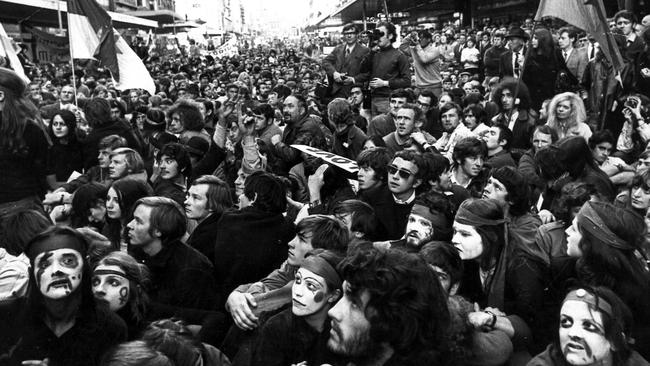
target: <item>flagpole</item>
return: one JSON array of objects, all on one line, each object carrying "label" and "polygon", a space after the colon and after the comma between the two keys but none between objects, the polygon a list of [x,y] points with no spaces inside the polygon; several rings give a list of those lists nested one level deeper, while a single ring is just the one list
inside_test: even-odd
[{"label": "flagpole", "polygon": [[70,48],[69,46],[70,56],[70,62],[72,77],[73,82],[72,83],[74,98],[75,107],[79,108],[78,107],[77,97],[76,78],[74,67],[74,61],[72,49],[72,42],[70,28],[70,12],[68,8],[67,7],[66,12],[67,26],[67,32]]},{"label": "flagpole", "polygon": [[[534,22],[530,38],[526,45],[527,47],[524,57],[523,65],[521,66],[519,76],[517,79],[517,83],[513,95],[515,99],[515,103],[518,97],[518,93],[520,88],[520,84],[523,83],[523,78],[526,67],[527,62],[532,48],[532,40],[535,34],[535,31],[537,26],[537,22]],[[509,124],[511,119],[514,112],[515,108],[511,108],[508,118],[508,122]]]}]

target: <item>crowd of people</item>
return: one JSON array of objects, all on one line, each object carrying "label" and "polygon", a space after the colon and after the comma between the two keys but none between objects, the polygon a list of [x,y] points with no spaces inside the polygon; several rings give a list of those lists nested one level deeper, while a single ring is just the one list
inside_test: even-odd
[{"label": "crowd of people", "polygon": [[526,21],[502,27],[424,29],[399,36],[393,23],[383,21],[364,33],[354,24],[343,26],[340,41],[329,54],[320,54],[317,45],[240,48],[240,54],[218,58],[195,51],[175,58],[147,55],[146,63],[158,90],[152,95],[142,90],[116,90],[109,74],[97,66],[30,65],[28,85],[11,69],[0,68],[0,364],[49,366],[116,365],[496,365],[647,365],[650,354],[650,148],[650,19],[622,10],[611,19],[611,32],[625,63],[618,71],[592,36],[570,26]]}]

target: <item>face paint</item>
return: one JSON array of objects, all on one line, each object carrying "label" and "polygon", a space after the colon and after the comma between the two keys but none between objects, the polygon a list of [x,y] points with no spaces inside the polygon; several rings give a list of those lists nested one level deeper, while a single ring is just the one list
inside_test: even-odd
[{"label": "face paint", "polygon": [[326,294],[326,283],[324,278],[304,268],[300,268],[296,274],[292,288],[292,311],[295,316],[307,316],[312,315],[321,311],[327,311],[327,302],[324,301]]},{"label": "face paint", "polygon": [[37,285],[40,291],[46,298],[55,299],[59,299],[67,297],[79,287],[82,279],[83,260],[81,255],[77,250],[66,248],[40,253],[34,260],[34,272]]},{"label": "face paint", "polygon": [[583,366],[592,365],[602,363],[607,364],[607,360],[611,360],[612,354],[612,345],[606,337],[601,312],[596,310],[592,310],[587,303],[580,301],[569,300],[564,302],[561,309],[559,336],[561,350],[567,362],[572,365]]},{"label": "face paint", "polygon": [[130,290],[130,284],[124,272],[118,265],[97,265],[97,267],[93,273],[92,282],[92,290],[94,295],[97,300],[107,303],[111,311],[117,311],[123,308],[128,302]]}]

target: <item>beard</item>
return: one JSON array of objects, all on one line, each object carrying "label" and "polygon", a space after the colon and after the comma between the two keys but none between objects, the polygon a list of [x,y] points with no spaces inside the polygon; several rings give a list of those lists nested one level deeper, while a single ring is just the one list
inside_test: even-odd
[{"label": "beard", "polygon": [[352,337],[344,340],[339,331],[334,330],[337,334],[339,341],[337,345],[332,345],[331,340],[326,344],[329,350],[337,354],[347,357],[350,362],[357,365],[366,364],[374,364],[374,361],[381,358],[384,354],[382,344],[372,339],[370,335],[370,328],[355,333]]}]

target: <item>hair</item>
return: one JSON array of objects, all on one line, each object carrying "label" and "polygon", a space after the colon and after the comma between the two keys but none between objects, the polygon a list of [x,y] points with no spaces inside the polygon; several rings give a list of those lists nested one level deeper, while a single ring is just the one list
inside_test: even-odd
[{"label": "hair", "polygon": [[[111,122],[111,109],[112,107],[109,103],[109,101],[103,98],[91,98],[86,104],[85,108],[86,118],[90,127],[94,128],[108,124]],[[115,101],[120,106],[119,102]],[[122,114],[123,112],[121,108]]]},{"label": "hair", "polygon": [[587,168],[592,168],[593,170],[600,171],[593,157],[593,155],[585,139],[580,136],[571,136],[563,139],[558,143],[558,147],[563,153],[561,156],[562,162],[570,176],[575,179],[581,176]]},{"label": "hair", "polygon": [[149,233],[153,238],[156,230],[160,232],[160,239],[164,246],[168,242],[180,239],[185,234],[187,227],[187,221],[184,210],[176,201],[166,197],[155,196],[141,198],[134,203],[133,208],[133,212],[140,205],[144,205],[151,208],[149,227]]},{"label": "hair", "polygon": [[442,154],[430,152],[427,152],[422,155],[427,166],[426,172],[428,172],[424,178],[427,182],[432,181],[438,181],[443,173],[451,168],[451,165],[448,159],[444,156]]},{"label": "hair", "polygon": [[[531,107],[531,101],[529,89],[524,82],[518,79],[507,77],[495,87],[492,97],[492,101],[498,106],[499,111],[503,111],[503,105],[502,101],[503,91],[506,89],[510,91],[515,99],[519,99],[518,109],[527,110]],[[513,108],[517,108],[516,104]]]},{"label": "hair", "polygon": [[257,106],[252,109],[252,112],[257,115],[263,115],[266,120],[273,120],[273,119],[275,115],[275,111],[273,107],[268,104],[264,103]]},{"label": "hair", "polygon": [[638,22],[637,17],[632,11],[626,10],[622,10],[617,12],[614,16],[614,20],[616,21],[620,18],[624,18],[631,21],[634,24]]},{"label": "hair", "polygon": [[556,108],[558,104],[565,101],[569,101],[571,105],[571,114],[567,119],[568,123],[564,124],[565,128],[564,134],[571,128],[581,122],[585,122],[586,118],[586,113],[584,104],[581,98],[577,94],[570,92],[564,92],[554,96],[548,106],[548,114],[547,125],[557,130],[561,128],[556,116]]},{"label": "hair", "polygon": [[342,28],[342,32],[344,33],[351,30],[358,34],[359,30],[355,24],[347,24]]},{"label": "hair", "polygon": [[420,107],[415,104],[411,103],[406,103],[399,109],[411,109],[414,113],[414,117],[413,119],[414,123],[422,123],[426,122],[426,118],[425,115]]},{"label": "hair", "polygon": [[446,113],[453,109],[455,109],[459,115],[459,119],[460,118],[463,111],[463,109],[458,104],[453,102],[448,102],[450,103],[445,103],[440,109],[440,111],[439,115],[441,116]]},{"label": "hair", "polygon": [[450,243],[445,241],[431,241],[422,246],[419,252],[419,256],[429,265],[438,267],[448,274],[450,279],[450,286],[452,287],[461,281],[463,273],[463,263],[459,253],[459,249]]},{"label": "hair", "polygon": [[571,45],[575,45],[575,43],[578,39],[578,32],[575,27],[566,26],[565,27],[561,27],[558,31],[558,35],[561,35],[566,32],[567,33],[569,38],[573,38],[574,40]]},{"label": "hair", "polygon": [[96,182],[90,182],[79,187],[75,192],[72,199],[72,208],[73,214],[71,220],[71,225],[76,228],[79,227],[83,227],[89,225],[88,217],[90,214],[90,209],[96,207],[101,204],[104,204],[108,188],[103,184]]},{"label": "hair", "polygon": [[514,217],[520,216],[526,213],[530,210],[530,189],[528,184],[526,184],[526,178],[515,168],[511,166],[503,166],[492,171],[491,175],[502,183],[505,187],[507,191],[507,197],[506,199],[509,203],[509,214]]},{"label": "hair", "polygon": [[172,360],[175,366],[195,366],[202,357],[205,348],[200,341],[195,338],[184,321],[175,319],[163,319],[152,322],[145,330],[141,339],[154,349],[164,354]]},{"label": "hair", "polygon": [[352,119],[353,114],[351,105],[346,99],[340,98],[335,98],[328,104],[327,109],[329,118],[331,123],[335,124],[353,124],[354,122]]},{"label": "hair", "polygon": [[167,111],[167,116],[170,120],[174,114],[178,114],[185,130],[192,131],[201,131],[204,127],[204,120],[199,108],[195,102],[189,100],[181,99]]},{"label": "hair", "polygon": [[157,159],[158,161],[162,160],[162,157],[165,156],[177,162],[178,166],[179,173],[187,178],[191,175],[192,169],[190,155],[185,146],[185,145],[178,143],[168,143],[161,148],[157,155]]},{"label": "hair", "polygon": [[124,155],[127,167],[127,173],[139,173],[145,170],[144,162],[140,154],[136,151],[130,148],[119,148],[112,150],[111,155],[110,153],[111,158],[116,155]]},{"label": "hair", "polygon": [[553,201],[550,209],[551,211],[558,221],[564,222],[564,226],[568,228],[572,223],[571,212],[573,208],[582,206],[583,204],[591,199],[592,195],[596,194],[596,190],[592,185],[582,182],[570,182],[562,187],[559,198]]},{"label": "hair", "polygon": [[211,175],[203,175],[196,179],[192,184],[193,186],[204,184],[208,186],[208,189],[206,193],[207,201],[206,208],[212,213],[220,215],[233,206],[233,202],[229,185],[221,179]]},{"label": "hair", "polygon": [[102,366],[176,366],[167,356],[160,352],[153,349],[143,341],[130,341],[132,342],[122,343],[117,345],[104,355],[100,364]]},{"label": "hair", "polygon": [[28,121],[40,122],[39,113],[37,108],[27,96],[27,87],[25,83],[14,71],[7,68],[0,67],[0,92],[4,92],[4,106],[1,114],[0,125],[0,150],[14,154],[18,153],[22,154],[26,154],[26,142],[23,136]]},{"label": "hair", "polygon": [[427,173],[427,164],[423,158],[422,154],[411,150],[403,150],[395,153],[395,154],[389,163],[392,163],[396,158],[400,158],[404,160],[412,163],[417,166],[418,170],[415,174],[415,179],[420,179],[422,182],[418,188],[418,190],[422,192],[428,188],[428,184],[425,180]]},{"label": "hair", "polygon": [[463,116],[469,112],[471,112],[474,117],[475,117],[477,121],[477,125],[481,124],[482,123],[487,123],[488,118],[487,113],[481,104],[473,103],[468,105],[462,110]]},{"label": "hair", "polygon": [[499,143],[504,140],[506,141],[505,145],[503,145],[503,149],[507,151],[509,151],[513,137],[513,132],[505,125],[500,123],[493,126],[499,129],[499,134],[498,141]]},{"label": "hair", "polygon": [[96,263],[93,270],[100,265],[110,265],[119,267],[125,273],[126,277],[129,281],[129,285],[130,289],[128,303],[130,312],[138,324],[145,320],[145,314],[149,299],[145,289],[149,283],[149,272],[148,268],[145,264],[139,263],[130,255],[124,252],[118,251],[114,251],[107,254]]},{"label": "hair", "polygon": [[453,234],[452,224],[454,220],[455,211],[452,203],[449,198],[442,194],[434,191],[428,191],[419,195],[415,199],[414,204],[420,205],[428,208],[431,213],[436,212],[443,215],[447,220],[444,222],[432,221],[433,234],[429,238],[430,240],[451,241]]},{"label": "hair", "polygon": [[[583,285],[571,288],[568,292],[578,289],[583,289],[593,296],[597,304],[601,301],[608,303],[611,308],[611,315],[597,309],[590,305],[588,307],[592,313],[598,311],[602,317],[604,330],[603,336],[611,343],[611,351],[613,358],[613,366],[621,366],[625,365],[632,354],[633,350],[628,337],[632,332],[632,328],[634,324],[634,319],[631,311],[622,298],[609,288],[600,285],[591,287]],[[559,359],[564,359],[560,346],[559,337],[555,337],[551,349],[552,355]],[[559,335],[558,331],[555,335]]]},{"label": "hair", "polygon": [[23,209],[11,213],[0,220],[0,235],[3,239],[2,246],[10,255],[17,256],[24,252],[26,246],[36,235],[53,226],[52,221],[39,211]]},{"label": "hair", "polygon": [[452,155],[453,163],[453,167],[463,163],[466,158],[476,156],[480,156],[484,157],[487,156],[487,149],[486,145],[484,141],[478,138],[474,137],[467,137],[460,140],[455,146]]},{"label": "hair", "polygon": [[[332,268],[336,269],[344,257],[344,253],[335,252],[330,250],[322,249],[314,249],[305,254],[305,258],[312,256],[322,258],[332,266]],[[325,282],[327,289],[327,293],[330,294],[337,290],[341,290],[341,285],[338,285],[332,282],[331,278],[325,278]],[[333,307],[335,303],[334,303],[329,307]]]},{"label": "hair", "polygon": [[419,31],[418,32],[418,37],[421,38],[428,39],[432,39],[432,35],[428,30],[424,29]]},{"label": "hair", "polygon": [[439,350],[444,347],[445,334],[449,324],[449,313],[447,307],[447,297],[434,273],[422,259],[416,255],[394,250],[382,251],[373,248],[368,250],[360,250],[345,258],[338,267],[342,277],[350,285],[345,294],[362,305],[362,294],[367,293],[369,298],[364,310],[365,317],[370,324],[369,335],[373,343],[385,343],[391,346],[398,361],[402,358],[423,361],[429,359],[433,365],[439,356]]},{"label": "hair", "polygon": [[[397,34],[395,25],[393,23],[385,21],[381,21],[376,24],[376,29],[383,26],[385,27],[387,32],[386,36],[390,39],[391,43],[395,42],[397,38]],[[390,34],[394,35],[393,36],[389,37]]]},{"label": "hair", "polygon": [[555,52],[555,42],[549,30],[543,27],[539,27],[535,29],[534,37],[538,39],[538,45],[536,53],[547,57],[553,57]]},{"label": "hair", "polygon": [[610,143],[614,147],[616,143],[615,140],[611,132],[607,129],[603,130],[595,131],[589,139],[588,145],[590,149],[594,149],[598,144],[605,143]]},{"label": "hair", "polygon": [[438,104],[438,99],[434,92],[428,89],[424,89],[419,95],[419,96],[426,97],[431,99],[431,107],[432,107]]},{"label": "hair", "polygon": [[128,143],[125,138],[118,135],[109,135],[104,137],[99,141],[98,146],[99,150],[105,149],[109,149],[114,150],[120,148],[124,148],[128,147]]},{"label": "hair", "polygon": [[357,163],[359,167],[367,167],[372,168],[375,172],[375,179],[383,182],[387,182],[387,167],[392,160],[392,156],[385,147],[376,147],[376,148],[365,150],[360,153],[357,158]]},{"label": "hair", "polygon": [[55,113],[50,123],[47,128],[48,134],[51,140],[56,142],[60,139],[54,135],[53,126],[53,120],[57,115],[61,117],[64,123],[68,129],[68,134],[64,138],[71,142],[76,142],[76,129],[77,125],[76,118],[75,114],[67,110],[60,110]]},{"label": "hair", "polygon": [[536,126],[532,134],[531,135],[531,142],[533,138],[535,133],[538,132],[552,136],[551,137],[551,142],[554,143],[558,141],[559,137],[556,130],[547,125],[538,125],[540,126]]},{"label": "hair", "polygon": [[407,102],[411,102],[411,96],[406,90],[402,88],[398,88],[391,91],[390,95],[390,99],[395,98],[405,98]]},{"label": "hair", "polygon": [[249,200],[254,201],[252,206],[264,211],[272,213],[283,213],[286,209],[287,202],[284,184],[278,177],[270,173],[259,171],[255,171],[246,178],[244,185],[244,194]]},{"label": "hair", "polygon": [[349,233],[345,224],[340,220],[328,215],[309,215],[297,223],[296,228],[296,235],[301,235],[306,232],[312,233],[311,244],[314,249],[325,249],[344,254],[346,252],[349,241]]},{"label": "hair", "polygon": [[146,183],[132,179],[122,179],[113,182],[109,189],[113,188],[116,192],[122,216],[119,220],[126,223],[131,222],[133,208],[136,201],[151,194],[151,189]]},{"label": "hair", "polygon": [[362,233],[364,238],[372,240],[376,239],[377,232],[377,228],[379,224],[375,211],[372,206],[360,200],[354,199],[347,200],[338,202],[333,208],[332,213],[336,218],[345,215],[351,215],[351,224],[350,231]]},{"label": "hair", "polygon": [[[504,248],[505,242],[504,224],[488,225],[473,226],[481,238],[483,249],[483,253],[478,261],[481,268],[486,269],[491,268],[498,259],[501,252]],[[485,219],[492,220],[500,220],[504,219],[504,211],[500,203],[492,199],[470,199],[463,202],[460,207],[466,209],[476,215]]]},{"label": "hair", "polygon": [[[579,244],[582,254],[580,260],[592,274],[596,283],[615,289],[619,295],[629,303],[638,305],[631,305],[631,309],[638,310],[648,305],[647,298],[650,277],[645,269],[645,263],[637,257],[637,252],[642,254],[642,248],[647,230],[643,217],[629,209],[617,207],[612,204],[604,202],[588,202],[601,219],[606,227],[621,239],[629,244],[632,249],[627,250],[616,248],[584,229],[579,220],[577,227],[582,236]],[[642,300],[646,303],[640,305]]]}]

